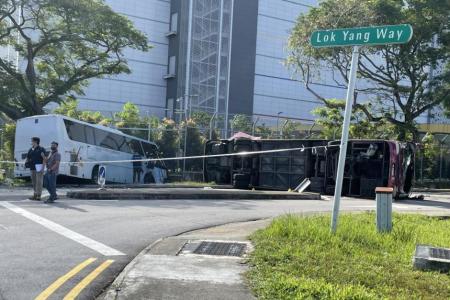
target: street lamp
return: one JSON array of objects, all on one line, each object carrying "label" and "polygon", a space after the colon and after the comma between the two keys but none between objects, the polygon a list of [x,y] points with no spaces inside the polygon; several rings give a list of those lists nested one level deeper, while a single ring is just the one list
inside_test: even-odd
[{"label": "street lamp", "polygon": [[279,130],[279,123],[280,115],[284,112],[278,112],[277,115],[277,132],[281,138],[281,134]]}]

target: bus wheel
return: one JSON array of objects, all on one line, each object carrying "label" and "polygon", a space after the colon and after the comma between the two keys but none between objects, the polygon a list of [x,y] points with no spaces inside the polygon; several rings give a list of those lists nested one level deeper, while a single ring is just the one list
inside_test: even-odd
[{"label": "bus wheel", "polygon": [[94,166],[94,167],[92,171],[91,179],[93,184],[98,184],[98,180],[99,166],[98,165]]}]

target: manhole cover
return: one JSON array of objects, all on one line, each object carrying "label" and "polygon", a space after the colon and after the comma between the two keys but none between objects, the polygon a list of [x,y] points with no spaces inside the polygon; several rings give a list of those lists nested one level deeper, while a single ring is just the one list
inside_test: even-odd
[{"label": "manhole cover", "polygon": [[414,262],[414,266],[418,269],[427,270],[438,270],[444,272],[450,272],[450,249],[443,248],[439,248],[426,245],[416,245],[416,250],[413,262]]},{"label": "manhole cover", "polygon": [[430,248],[430,257],[439,259],[450,260],[450,250],[445,249],[441,248]]},{"label": "manhole cover", "polygon": [[199,245],[192,253],[203,255],[231,256],[235,257],[239,257],[243,255],[246,249],[247,245],[243,243],[214,242],[202,241]]}]

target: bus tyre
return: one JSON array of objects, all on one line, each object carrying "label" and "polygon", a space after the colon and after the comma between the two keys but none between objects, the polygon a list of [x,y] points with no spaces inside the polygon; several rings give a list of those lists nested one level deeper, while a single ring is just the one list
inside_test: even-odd
[{"label": "bus tyre", "polygon": [[249,188],[250,180],[250,175],[248,174],[234,174],[233,177],[233,187],[237,189],[247,189]]},{"label": "bus tyre", "polygon": [[91,179],[93,184],[98,184],[99,168],[99,166],[98,165],[94,166],[94,167],[92,171]]}]

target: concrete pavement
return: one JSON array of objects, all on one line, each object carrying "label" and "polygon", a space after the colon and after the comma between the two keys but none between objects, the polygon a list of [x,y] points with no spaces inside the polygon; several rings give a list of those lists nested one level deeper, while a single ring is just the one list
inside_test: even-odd
[{"label": "concrete pavement", "polygon": [[[245,263],[246,256],[251,250],[251,244],[247,239],[250,234],[256,230],[266,227],[269,223],[269,218],[255,221],[234,223],[193,231],[180,235],[159,240],[148,247],[137,256],[116,279],[109,289],[98,299],[107,300],[134,299],[138,300],[163,299],[215,299],[219,300],[230,299],[255,299],[242,277],[248,267]],[[201,241],[236,242],[247,245],[246,253],[241,257],[237,257],[193,254],[192,249],[197,247]]]},{"label": "concrete pavement", "polygon": [[[148,247],[137,256],[116,279],[106,292],[98,298],[103,300],[150,299],[169,299],[174,300],[195,299],[240,300],[255,299],[245,282],[244,273],[248,267],[245,263],[246,256],[252,247],[247,237],[255,231],[266,227],[272,219],[263,219],[254,221],[234,223],[198,230],[159,240]],[[439,200],[431,200],[425,201],[414,201],[394,203],[394,211],[407,213],[411,212],[437,216],[443,215],[450,216],[450,203],[449,199]],[[229,242],[246,243],[249,251],[241,257],[231,257],[193,254],[192,252],[202,241],[215,242]],[[343,203],[344,209],[349,211],[360,210],[373,210],[375,203],[363,204],[354,199],[347,199]],[[315,214],[324,212],[305,210],[302,214]]]},{"label": "concrete pavement", "polygon": [[[269,200],[265,201],[239,200],[150,200],[106,201],[62,199],[51,205],[24,200],[29,194],[0,191],[0,204],[7,202],[25,211],[0,206],[0,299],[33,299],[52,286],[61,278],[67,278],[58,288],[54,289],[49,299],[62,299],[74,289],[78,287],[78,299],[92,299],[101,293],[128,264],[146,247],[161,238],[179,235],[181,233],[227,223],[269,218],[286,213],[329,212],[332,204],[329,200]],[[443,197],[434,194],[429,196],[427,201],[404,201],[394,204],[394,211],[425,211],[429,213],[439,214],[450,213],[450,195]],[[375,201],[343,198],[342,209],[355,211],[374,209]],[[119,251],[125,255],[112,256],[104,255],[86,244],[83,237]],[[63,277],[92,258],[97,259],[69,278]],[[114,260],[111,264],[105,265],[109,260]],[[36,217],[29,219],[30,213]],[[86,285],[79,289],[82,282]]]}]

